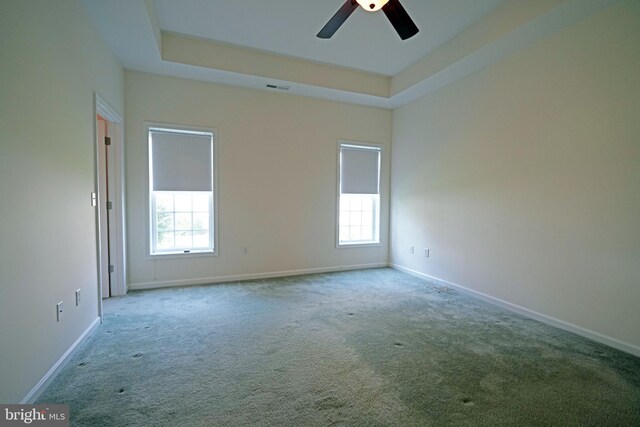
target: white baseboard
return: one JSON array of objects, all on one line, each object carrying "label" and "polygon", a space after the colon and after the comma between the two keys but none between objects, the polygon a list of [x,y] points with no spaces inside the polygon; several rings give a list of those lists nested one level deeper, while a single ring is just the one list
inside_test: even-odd
[{"label": "white baseboard", "polygon": [[319,268],[281,271],[260,273],[220,276],[178,280],[131,283],[127,286],[128,290],[137,290],[152,289],[170,287],[200,285],[227,282],[231,282],[281,277],[311,274],[375,268],[389,267],[388,263],[384,262],[382,263],[377,263]]},{"label": "white baseboard", "polygon": [[435,277],[393,263],[389,263],[390,267],[439,285],[453,288],[495,305],[544,323],[576,334],[617,349],[631,354],[640,358],[640,347],[617,339],[564,321],[529,309],[469,288],[464,286]]},{"label": "white baseboard", "polygon": [[24,398],[20,402],[20,404],[29,404],[35,402],[42,393],[58,374],[73,354],[81,342],[92,333],[100,325],[100,319],[98,316],[92,323],[70,347]]}]

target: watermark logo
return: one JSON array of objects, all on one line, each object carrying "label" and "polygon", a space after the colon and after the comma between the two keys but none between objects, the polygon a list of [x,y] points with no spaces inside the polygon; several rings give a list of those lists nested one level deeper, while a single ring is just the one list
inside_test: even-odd
[{"label": "watermark logo", "polygon": [[64,405],[43,404],[31,405],[11,404],[7,405],[0,404],[0,427],[11,426],[65,427],[69,427],[69,405]]}]

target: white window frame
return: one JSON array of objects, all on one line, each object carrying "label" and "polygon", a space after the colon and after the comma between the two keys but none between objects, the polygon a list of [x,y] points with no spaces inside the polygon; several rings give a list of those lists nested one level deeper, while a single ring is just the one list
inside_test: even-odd
[{"label": "white window frame", "polygon": [[[384,149],[382,145],[378,144],[343,140],[339,140],[337,144],[337,159],[336,163],[337,167],[336,205],[336,219],[335,234],[336,248],[351,248],[378,247],[382,245],[381,227],[382,197],[382,173]],[[340,242],[340,208],[341,186],[341,149],[343,146],[375,150],[379,151],[379,168],[378,183],[379,191],[378,196],[377,215],[374,216],[373,220],[376,231],[377,241],[365,242]]]},{"label": "white window frame", "polygon": [[[147,259],[172,258],[215,256],[219,256],[218,197],[219,192],[218,179],[218,134],[217,129],[204,127],[151,122],[145,122],[145,133],[147,152],[147,190],[146,194],[147,204],[147,237],[146,241],[147,253]],[[151,171],[151,148],[150,132],[157,129],[164,130],[175,131],[182,133],[199,135],[206,134],[211,134],[213,143],[212,180],[212,186],[210,228],[212,232],[212,250],[195,250],[187,252],[182,251],[153,253],[154,227],[154,219],[153,219],[155,199],[153,196]]]}]

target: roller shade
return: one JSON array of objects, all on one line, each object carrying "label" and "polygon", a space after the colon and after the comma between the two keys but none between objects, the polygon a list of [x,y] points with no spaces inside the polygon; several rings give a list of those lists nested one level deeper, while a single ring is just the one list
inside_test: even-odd
[{"label": "roller shade", "polygon": [[213,135],[190,134],[156,131],[150,130],[152,166],[152,191],[212,191]]},{"label": "roller shade", "polygon": [[340,147],[341,160],[340,161],[341,193],[346,194],[379,194],[380,150],[374,148],[343,146]]}]

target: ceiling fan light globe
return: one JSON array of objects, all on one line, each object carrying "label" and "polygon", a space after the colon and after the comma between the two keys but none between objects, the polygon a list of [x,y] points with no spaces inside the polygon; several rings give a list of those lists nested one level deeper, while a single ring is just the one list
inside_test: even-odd
[{"label": "ceiling fan light globe", "polygon": [[390,0],[356,0],[360,5],[362,8],[370,12],[374,12],[379,10]]}]

